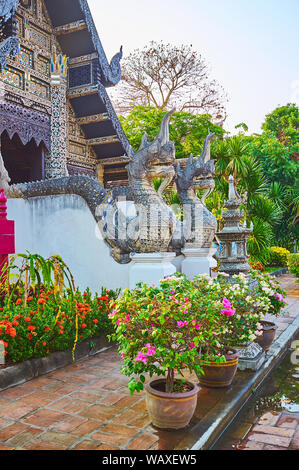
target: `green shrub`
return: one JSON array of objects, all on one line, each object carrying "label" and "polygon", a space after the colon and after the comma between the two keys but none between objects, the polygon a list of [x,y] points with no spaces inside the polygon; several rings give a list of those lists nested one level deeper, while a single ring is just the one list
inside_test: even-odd
[{"label": "green shrub", "polygon": [[269,249],[269,256],[268,265],[271,266],[278,266],[283,267],[287,266],[288,262],[288,257],[291,253],[286,249],[282,247],[278,247],[274,246]]},{"label": "green shrub", "polygon": [[299,253],[294,253],[296,254],[290,254],[288,257],[288,265],[290,273],[299,278]]}]

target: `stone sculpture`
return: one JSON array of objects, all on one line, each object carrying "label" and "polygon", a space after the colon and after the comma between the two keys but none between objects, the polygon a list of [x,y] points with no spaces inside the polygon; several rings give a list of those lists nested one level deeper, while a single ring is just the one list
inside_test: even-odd
[{"label": "stone sculpture", "polygon": [[[180,199],[184,207],[184,214],[189,226],[188,230],[183,229],[183,238],[179,242],[180,248],[186,257],[196,254],[196,263],[199,258],[207,257],[216,229],[216,220],[206,207],[204,201],[214,188],[214,163],[210,158],[210,143],[213,136],[210,132],[206,139],[201,157],[195,159],[191,155],[186,167],[182,170],[179,164],[175,171],[175,146],[169,139],[169,121],[173,111],[169,111],[163,118],[158,136],[151,142],[145,133],[139,149],[135,154],[131,148],[129,165],[127,165],[129,184],[125,191],[107,190],[96,180],[85,176],[68,176],[44,181],[20,184],[9,186],[9,177],[0,159],[2,185],[6,187],[8,197],[32,197],[56,194],[77,194],[85,199],[99,225],[105,241],[112,249],[111,255],[118,263],[125,264],[131,261],[156,264],[156,267],[164,264],[163,273],[167,271],[171,262],[175,258],[173,236],[176,230],[181,230],[181,223],[177,221],[174,213],[161,197],[165,189],[175,178]],[[158,192],[154,189],[153,178],[163,178]],[[196,193],[198,189],[206,190],[201,200]],[[117,197],[117,193],[124,196]]]},{"label": "stone sculpture", "polygon": [[[210,247],[217,229],[217,222],[214,216],[205,206],[205,200],[215,187],[214,178],[215,172],[214,161],[210,159],[210,143],[214,135],[210,133],[206,138],[204,144],[203,151],[199,158],[195,159],[191,153],[187,166],[182,170],[180,164],[177,165],[177,172],[175,180],[179,197],[184,209],[184,248],[193,248]],[[202,189],[207,189],[200,200],[196,192]]]},{"label": "stone sculpture", "polygon": [[[169,142],[169,119],[174,111],[170,111],[163,118],[159,134],[151,143],[146,133],[143,138],[139,150],[135,153],[131,151],[131,162],[127,165],[130,193],[134,203],[135,213],[129,217],[125,217],[112,196],[107,198],[107,202],[99,207],[103,224],[103,229],[107,243],[113,248],[113,256],[120,262],[126,262],[130,261],[129,253],[144,253],[167,252],[169,244],[176,226],[176,219],[174,213],[166,204],[162,197],[163,190],[171,183],[175,175],[174,165],[175,159],[175,150],[173,142]],[[164,178],[158,192],[154,189],[153,178]]]},{"label": "stone sculpture", "polygon": [[229,176],[229,199],[225,203],[225,208],[228,210],[223,214],[224,222],[224,227],[222,231],[216,234],[220,241],[220,264],[219,271],[232,275],[241,273],[248,274],[250,267],[248,263],[249,257],[247,253],[247,241],[249,236],[252,231],[252,227],[248,228],[241,223],[244,214],[240,208],[242,201],[236,190],[233,176]]}]

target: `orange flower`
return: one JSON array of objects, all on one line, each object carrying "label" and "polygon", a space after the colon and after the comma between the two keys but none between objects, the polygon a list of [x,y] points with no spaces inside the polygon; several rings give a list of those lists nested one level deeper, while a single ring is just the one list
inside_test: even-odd
[{"label": "orange flower", "polygon": [[33,299],[32,295],[31,297],[30,295],[27,299],[27,301],[32,301]]},{"label": "orange flower", "polygon": [[51,329],[47,326],[45,326],[45,331],[49,331]]},{"label": "orange flower", "polygon": [[64,333],[63,329],[62,331],[61,329],[59,332],[60,335],[63,335]]},{"label": "orange flower", "polygon": [[97,321],[99,320],[95,319],[92,321],[96,324],[99,322]]},{"label": "orange flower", "polygon": [[46,342],[44,341],[42,341],[43,346],[46,346]]},{"label": "orange flower", "polygon": [[15,326],[19,326],[19,322],[15,320],[13,320],[12,325]]},{"label": "orange flower", "polygon": [[29,325],[28,330],[28,331],[32,331],[36,330],[36,327],[32,325]]},{"label": "orange flower", "polygon": [[15,305],[20,305],[22,303],[22,299],[18,298],[20,299],[16,299],[18,300],[15,302]]},{"label": "orange flower", "polygon": [[39,304],[46,304],[47,303],[45,299],[41,298],[39,298],[37,302]]},{"label": "orange flower", "polygon": [[81,328],[84,329],[86,328],[86,324],[84,323],[82,323]]}]

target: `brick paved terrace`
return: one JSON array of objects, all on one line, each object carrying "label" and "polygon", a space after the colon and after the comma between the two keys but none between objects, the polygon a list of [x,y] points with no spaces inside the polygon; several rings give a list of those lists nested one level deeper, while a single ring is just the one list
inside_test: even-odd
[{"label": "brick paved terrace", "polygon": [[[26,449],[31,450],[60,450],[65,449],[88,450],[138,449],[167,450],[179,448],[186,437],[186,430],[171,432],[154,429],[150,423],[145,404],[144,393],[130,396],[126,386],[129,379],[120,373],[121,363],[115,347],[96,355],[0,393],[0,450]],[[298,448],[298,416],[290,418],[284,413],[269,421],[262,420],[248,437],[247,448]],[[288,289],[289,314],[276,321],[279,326],[277,336],[294,320],[298,313],[299,293],[292,277],[286,275],[281,278],[282,285]],[[199,393],[198,406],[190,427],[197,426],[207,413],[221,398],[223,391],[201,388]],[[245,375],[251,372],[238,372],[235,381],[247,380]],[[194,376],[191,380],[197,381]]]}]

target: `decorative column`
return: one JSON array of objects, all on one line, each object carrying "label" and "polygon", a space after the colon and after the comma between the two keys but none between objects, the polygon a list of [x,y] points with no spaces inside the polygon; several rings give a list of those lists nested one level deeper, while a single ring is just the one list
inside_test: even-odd
[{"label": "decorative column", "polygon": [[58,55],[54,54],[52,55],[51,66],[51,102],[52,106],[51,125],[51,149],[49,154],[45,156],[45,178],[47,179],[68,176],[67,163],[67,108],[66,103],[67,81],[67,66],[68,60],[66,56]]},{"label": "decorative column", "polygon": [[6,272],[4,275],[2,271],[8,265],[9,259],[8,255],[15,253],[15,238],[14,221],[7,220],[7,205],[6,207],[7,200],[3,188],[0,191],[0,284],[5,284],[6,278]]},{"label": "decorative column", "polygon": [[104,185],[104,165],[102,164],[97,164],[96,167],[97,178],[99,182],[103,185]]},{"label": "decorative column", "polygon": [[130,266],[129,277],[129,288],[133,290],[138,282],[142,282],[159,286],[162,279],[175,274],[176,269],[172,262],[176,256],[175,253],[170,252],[158,253],[131,253],[130,257],[132,261]]}]

